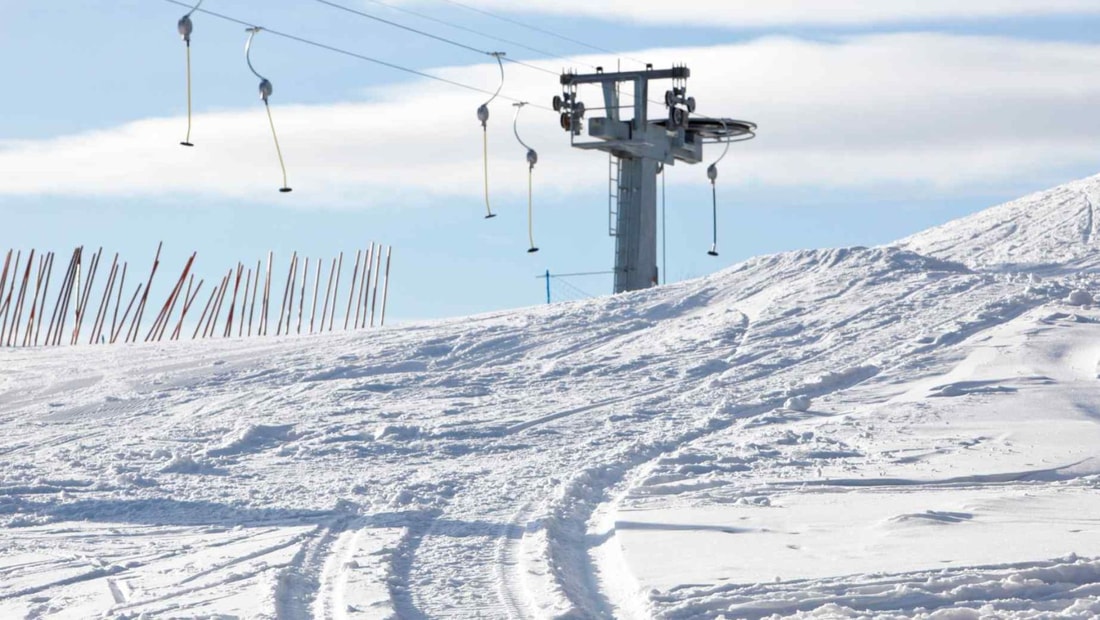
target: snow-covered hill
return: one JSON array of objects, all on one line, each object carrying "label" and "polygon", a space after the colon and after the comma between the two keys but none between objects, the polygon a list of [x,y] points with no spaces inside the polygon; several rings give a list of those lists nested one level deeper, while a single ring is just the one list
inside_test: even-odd
[{"label": "snow-covered hill", "polygon": [[345,618],[662,617],[1094,617],[1100,614],[1100,314],[1090,303],[1100,292],[1100,241],[1092,213],[1100,198],[1099,176],[953,222],[886,247],[806,251],[756,258],[707,278],[623,296],[353,334],[122,347],[0,351],[0,618],[175,617]]}]

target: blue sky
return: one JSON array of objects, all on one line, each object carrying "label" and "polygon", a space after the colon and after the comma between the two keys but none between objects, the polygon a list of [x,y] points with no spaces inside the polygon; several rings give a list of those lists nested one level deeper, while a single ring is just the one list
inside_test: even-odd
[{"label": "blue sky", "polygon": [[[512,106],[497,100],[490,123],[495,220],[482,220],[480,129],[474,112],[486,97],[263,33],[257,38],[254,62],[276,87],[271,103],[295,192],[284,196],[254,78],[243,61],[244,28],[201,13],[194,15],[195,149],[178,147],[185,128],[184,49],[174,25],[186,9],[158,0],[72,3],[5,2],[0,28],[0,71],[8,87],[0,116],[0,248],[68,250],[77,244],[117,251],[143,272],[160,239],[165,242],[163,286],[196,250],[200,275],[214,280],[238,261],[251,264],[272,249],[282,270],[291,251],[325,259],[378,241],[395,246],[390,317],[401,321],[539,304],[545,292],[536,274],[601,271],[611,266],[613,242],[607,235],[605,156],[570,150],[554,115],[531,107],[520,116],[521,131],[543,156],[536,170],[536,240],[542,252],[526,254],[524,153],[511,136]],[[695,72],[688,86],[705,113],[760,121],[760,139],[733,147],[720,167],[720,258],[709,259],[709,191],[704,166],[671,168],[667,181],[668,279],[700,276],[757,254],[801,248],[883,243],[1035,190],[1100,171],[1100,13],[1087,2],[978,0],[964,9],[930,1],[924,14],[889,10],[912,3],[818,1],[788,15],[746,8],[760,3],[716,2],[670,21],[664,3],[526,3],[518,14],[513,3],[471,0],[473,5],[663,66],[686,61]],[[309,1],[207,0],[204,9],[492,90],[497,70],[485,58]],[[587,63],[615,66],[617,55],[599,53],[437,0],[402,4],[415,11],[573,59],[573,65],[404,15],[372,1],[346,0],[348,6],[555,70]],[[503,93],[544,105],[559,90],[554,76],[508,64]],[[611,288],[609,276],[569,280],[582,291],[604,294]]]}]

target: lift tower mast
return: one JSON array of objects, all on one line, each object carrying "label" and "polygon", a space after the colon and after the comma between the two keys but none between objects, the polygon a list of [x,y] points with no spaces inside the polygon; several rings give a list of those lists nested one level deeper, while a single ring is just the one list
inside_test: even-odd
[{"label": "lift tower mast", "polygon": [[[685,65],[666,70],[653,70],[651,64],[641,71],[606,73],[600,68],[593,74],[564,73],[560,76],[564,95],[553,99],[554,110],[561,112],[561,127],[570,133],[571,146],[582,149],[607,151],[611,158],[611,186],[609,194],[609,233],[616,238],[614,289],[616,293],[647,288],[658,284],[657,251],[657,176],[662,166],[681,161],[694,165],[702,161],[704,142],[720,142],[752,138],[757,125],[746,121],[690,117],[696,106],[694,98],[686,96],[686,82],[691,72]],[[574,138],[583,132],[585,105],[577,99],[577,88],[583,84],[599,84],[602,88],[606,117],[590,118],[588,136],[598,141],[579,142]],[[673,88],[665,93],[666,118],[654,121],[648,119],[649,89],[652,80],[672,80]],[[633,83],[633,119],[622,119],[620,115],[620,86],[624,83]]]}]

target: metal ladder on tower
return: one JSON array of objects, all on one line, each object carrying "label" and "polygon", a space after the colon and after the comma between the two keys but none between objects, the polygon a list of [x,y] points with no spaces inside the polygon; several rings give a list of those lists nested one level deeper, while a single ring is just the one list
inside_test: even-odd
[{"label": "metal ladder on tower", "polygon": [[621,160],[612,153],[609,153],[609,195],[608,193],[609,205],[609,236],[614,237],[618,235],[617,225],[619,208],[620,195],[622,190],[620,182],[621,172]]}]

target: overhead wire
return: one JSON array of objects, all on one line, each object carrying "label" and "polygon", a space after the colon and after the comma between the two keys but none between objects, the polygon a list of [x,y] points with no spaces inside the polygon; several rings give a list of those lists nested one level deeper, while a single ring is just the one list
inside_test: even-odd
[{"label": "overhead wire", "polygon": [[[324,43],[304,37],[281,31],[263,27],[263,31],[272,35],[303,44],[389,68],[406,73],[468,90],[485,94],[494,95],[493,91],[428,73]],[[229,22],[248,27],[255,27],[255,23],[206,9],[198,9],[197,12],[212,16]],[[179,0],[163,0],[168,3],[189,8],[192,6]],[[521,99],[501,94],[500,98],[514,102],[522,101]],[[530,104],[534,107],[547,111],[554,112],[550,107],[538,104]]]},{"label": "overhead wire", "polygon": [[[577,39],[543,28],[466,4],[457,0],[440,0],[443,2],[502,21],[516,25],[537,32],[597,51],[611,54],[619,56],[620,53],[609,49],[591,44],[582,40]],[[622,57],[642,65],[647,65],[644,61],[627,56]]]},{"label": "overhead wire", "polygon": [[[318,3],[387,25],[469,51],[484,55],[493,55],[493,52],[486,51],[458,41],[434,34],[374,15],[370,13],[328,0],[314,0]],[[504,61],[528,67],[528,68],[557,76],[557,72],[536,65],[505,57]]]},{"label": "overhead wire", "polygon": [[[402,13],[407,14],[431,22],[488,39],[507,44],[551,58],[568,62],[575,62],[575,60],[513,40],[497,36],[457,24],[406,8],[384,2],[380,0],[365,0],[369,2]],[[595,69],[597,66],[586,63],[577,63]]]}]

